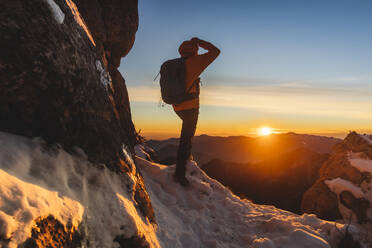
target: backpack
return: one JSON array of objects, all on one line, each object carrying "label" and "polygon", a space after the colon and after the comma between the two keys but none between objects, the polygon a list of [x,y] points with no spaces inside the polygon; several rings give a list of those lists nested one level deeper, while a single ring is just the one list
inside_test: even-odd
[{"label": "backpack", "polygon": [[[164,102],[168,104],[178,104],[188,100],[194,99],[199,96],[199,87],[198,80],[193,83],[189,89],[186,89],[186,68],[185,64],[186,58],[178,58],[170,60],[163,63],[160,70],[160,78],[161,96]],[[194,86],[195,83],[197,87],[197,92],[189,93],[190,89]]]}]

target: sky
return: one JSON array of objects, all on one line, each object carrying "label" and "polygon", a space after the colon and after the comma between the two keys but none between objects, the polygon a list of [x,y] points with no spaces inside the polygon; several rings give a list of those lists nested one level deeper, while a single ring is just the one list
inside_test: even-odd
[{"label": "sky", "polygon": [[120,70],[126,80],[131,104],[132,116],[136,129],[147,138],[159,138],[178,137],[182,123],[170,106],[160,107],[160,85],[154,79],[164,61],[178,57],[178,47],[184,40],[197,37],[211,42],[221,50],[221,54],[201,75],[202,84],[200,100],[201,104],[197,134],[204,134],[225,136],[238,135],[255,136],[260,127],[269,126],[276,132],[293,132],[342,137],[350,131],[355,130],[362,133],[372,133],[372,1],[362,0],[336,1],[307,1],[251,0],[239,1],[205,0],[201,1],[139,0],[139,27],[134,45],[131,51],[121,62]]}]

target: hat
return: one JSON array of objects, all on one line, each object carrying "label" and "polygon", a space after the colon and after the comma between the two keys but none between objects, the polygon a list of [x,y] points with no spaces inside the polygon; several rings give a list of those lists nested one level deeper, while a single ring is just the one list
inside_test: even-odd
[{"label": "hat", "polygon": [[178,50],[181,56],[184,57],[196,55],[198,51],[198,47],[196,43],[189,40],[185,41],[184,41],[180,46]]}]

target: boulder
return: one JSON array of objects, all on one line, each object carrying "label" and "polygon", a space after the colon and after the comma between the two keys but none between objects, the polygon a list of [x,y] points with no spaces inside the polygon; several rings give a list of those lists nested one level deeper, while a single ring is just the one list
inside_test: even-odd
[{"label": "boulder", "polygon": [[[329,220],[334,220],[342,218],[349,222],[350,216],[357,222],[362,224],[372,219],[368,214],[372,199],[370,199],[372,160],[372,143],[369,136],[357,134],[356,132],[352,132],[340,143],[335,145],[331,156],[322,166],[320,170],[320,177],[307,191],[303,197],[301,206],[304,213],[315,213],[318,217]],[[354,165],[352,161],[355,160],[363,166]]]}]

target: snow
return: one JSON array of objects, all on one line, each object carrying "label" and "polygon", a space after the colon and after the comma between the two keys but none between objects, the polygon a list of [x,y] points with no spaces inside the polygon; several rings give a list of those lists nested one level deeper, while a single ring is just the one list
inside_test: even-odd
[{"label": "snow", "polygon": [[371,145],[372,145],[372,135],[363,134],[363,135],[360,134],[361,137],[365,140]]},{"label": "snow", "polygon": [[[334,179],[325,181],[326,185],[337,195],[338,199],[338,204],[339,210],[344,220],[349,220],[351,215],[351,221],[354,223],[358,223],[356,215],[352,213],[352,211],[341,203],[340,199],[340,195],[343,191],[347,191],[352,193],[354,197],[359,198],[363,198],[369,200],[371,203],[372,197],[372,187],[371,182],[363,182],[359,187],[344,179],[338,178]],[[372,208],[367,209],[367,216],[372,220]],[[362,227],[365,228],[367,227]]]},{"label": "snow", "polygon": [[344,191],[348,191],[352,193],[354,197],[359,198],[360,198],[364,197],[364,194],[361,189],[357,186],[348,181],[341,178],[334,178],[336,179],[329,180],[325,180],[325,183],[330,189],[332,191],[338,195],[342,193]]},{"label": "snow", "polygon": [[[328,247],[335,244],[340,237],[338,229],[345,230],[345,225],[319,219],[314,215],[305,214],[300,216],[271,206],[256,205],[247,200],[242,200],[218,182],[210,178],[191,160],[187,165],[187,176],[191,183],[190,187],[185,188],[173,181],[174,166],[166,166],[154,163],[138,156],[133,158],[143,174],[155,213],[157,224],[152,224],[140,214],[134,204],[133,195],[128,193],[127,188],[136,185],[136,177],[117,174],[104,168],[100,169],[88,162],[85,154],[80,149],[76,149],[76,154],[72,155],[57,147],[47,150],[41,139],[31,139],[0,132],[0,214],[0,236],[11,239],[9,247],[16,247],[27,239],[36,218],[52,215],[64,224],[71,221],[75,228],[80,227],[85,237],[82,247],[91,247],[111,248],[120,246],[112,240],[119,235],[129,238],[134,235],[145,237],[150,247],[176,248],[180,247],[207,248],[238,247],[269,248]],[[141,157],[146,157],[143,146],[137,146],[136,150]],[[349,230],[357,239],[359,234],[355,226],[350,226]],[[132,163],[132,155],[123,147],[128,163]]]},{"label": "snow", "polygon": [[146,219],[138,212],[131,195],[127,191],[128,185],[135,185],[134,177],[124,177],[106,169],[100,169],[89,163],[83,152],[77,148],[78,155],[72,156],[60,148],[45,150],[42,141],[38,139],[31,139],[0,132],[0,226],[0,237],[11,238],[9,248],[16,247],[30,237],[30,231],[36,218],[52,215],[64,224],[71,221],[76,229],[81,223],[83,233],[89,241],[89,247],[111,248],[118,247],[118,243],[112,241],[118,234],[128,238],[134,235],[143,235],[152,247],[159,247],[159,243],[155,234],[156,227]]},{"label": "snow", "polygon": [[57,4],[52,0],[46,0],[46,1],[49,5],[51,11],[54,17],[57,22],[57,23],[62,24],[64,20],[65,16],[65,15]]},{"label": "snow", "polygon": [[31,231],[32,223],[33,220],[40,216],[47,216],[51,214],[61,221],[65,226],[70,221],[72,222],[72,226],[76,229],[82,220],[84,209],[82,205],[77,201],[63,195],[59,195],[57,191],[49,190],[33,184],[25,182],[10,174],[0,169],[0,179],[1,183],[0,188],[1,201],[0,208],[0,233],[5,237],[11,237],[17,241],[26,239]]},{"label": "snow", "polygon": [[150,157],[150,156],[146,151],[146,147],[144,145],[138,144],[134,147],[135,149],[135,154],[140,157],[144,159],[149,159]]},{"label": "snow", "polygon": [[352,166],[356,168],[360,171],[363,172],[367,172],[371,174],[372,176],[372,160],[364,158],[359,155],[359,153],[349,153],[348,158],[349,161]]},{"label": "snow", "polygon": [[[191,183],[191,187],[185,188],[173,181],[174,165],[169,166],[153,163],[144,159],[143,152],[137,147],[138,155],[135,160],[143,175],[155,212],[158,227],[156,232],[160,245],[165,248],[188,247],[214,247],[257,247],[266,247],[275,248],[284,247],[288,248],[309,247],[331,247],[339,237],[339,232],[335,229],[336,224],[340,230],[346,227],[344,225],[318,219],[315,215],[305,214],[301,216],[270,206],[257,205],[247,200],[242,200],[218,182],[210,178],[191,160],[187,165],[187,177]],[[358,230],[352,225],[349,229],[355,236]]]},{"label": "snow", "polygon": [[109,74],[108,73],[104,68],[102,65],[102,64],[98,59],[96,62],[96,67],[98,71],[100,74],[100,79],[101,83],[105,86],[106,90],[109,86],[110,88],[110,83],[111,79]]}]

